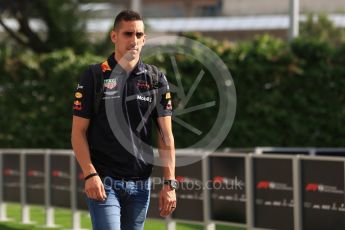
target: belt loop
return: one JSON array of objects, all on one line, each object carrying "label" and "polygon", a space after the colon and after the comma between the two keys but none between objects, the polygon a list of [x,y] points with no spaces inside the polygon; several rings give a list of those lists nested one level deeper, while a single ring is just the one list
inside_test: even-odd
[{"label": "belt loop", "polygon": [[122,180],[121,180],[125,189],[126,189],[127,185],[126,181],[127,182],[123,177]]}]

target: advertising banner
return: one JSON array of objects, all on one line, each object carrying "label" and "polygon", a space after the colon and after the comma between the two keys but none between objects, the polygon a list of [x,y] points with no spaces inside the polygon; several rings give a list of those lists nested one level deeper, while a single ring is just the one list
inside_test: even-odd
[{"label": "advertising banner", "polygon": [[253,162],[254,192],[254,227],[273,229],[281,229],[290,230],[294,229],[293,200],[293,186],[292,159],[278,159],[254,158]]},{"label": "advertising banner", "polygon": [[345,157],[345,149],[320,149],[315,151],[315,155],[322,156],[336,156]]},{"label": "advertising banner", "polygon": [[84,182],[84,176],[82,171],[77,161],[76,161],[75,165],[76,165],[76,177],[77,201],[77,209],[80,210],[88,210],[88,206],[87,205],[84,187],[85,183]]},{"label": "advertising banner", "polygon": [[344,162],[342,161],[338,162],[334,161],[302,160],[301,164],[302,166],[302,201],[303,229],[309,230],[310,229],[314,230],[335,229],[345,229],[345,211],[344,188]]},{"label": "advertising banner", "polygon": [[50,157],[50,168],[51,170],[50,175],[51,187],[50,185],[51,199],[51,206],[70,208],[71,206],[71,195],[70,197],[71,189],[71,182],[70,161],[71,159],[69,155],[59,155],[52,154]]},{"label": "advertising banner", "polygon": [[245,178],[245,157],[235,157],[211,156],[209,161],[210,165],[210,176],[208,186],[210,190],[211,200],[211,219],[219,221],[235,222],[240,223],[246,223],[246,201]]},{"label": "advertising banner", "polygon": [[203,201],[204,197],[203,192],[204,186],[202,180],[202,166],[200,157],[189,157],[192,158],[199,158],[194,160],[190,160],[190,162],[196,162],[185,166],[181,166],[176,168],[176,179],[179,183],[179,187],[176,192],[177,194],[177,207],[172,216],[174,218],[184,220],[189,220],[203,222]]},{"label": "advertising banner", "polygon": [[27,154],[25,157],[25,164],[26,174],[25,172],[26,182],[25,186],[26,188],[26,202],[29,204],[44,205],[45,203],[45,163],[44,165],[45,159],[45,155],[41,154],[42,155],[34,154]]},{"label": "advertising banner", "polygon": [[20,187],[21,189],[20,180],[20,155],[18,154],[3,154],[3,170],[2,174],[3,178],[3,200],[7,202],[19,202],[21,201],[20,196]]},{"label": "advertising banner", "polygon": [[151,191],[150,205],[149,207],[147,216],[150,218],[163,219],[159,214],[159,205],[158,200],[160,189],[161,191],[163,177],[163,173],[162,168],[158,166],[154,166],[153,169],[151,176],[151,180],[152,184]]},{"label": "advertising banner", "polygon": [[271,154],[275,155],[277,154],[281,154],[298,155],[296,154],[303,155],[309,155],[310,153],[311,152],[307,149],[303,149],[293,150],[286,148],[288,149],[283,149],[277,150],[273,148],[272,150],[266,150],[262,151],[262,154]]}]

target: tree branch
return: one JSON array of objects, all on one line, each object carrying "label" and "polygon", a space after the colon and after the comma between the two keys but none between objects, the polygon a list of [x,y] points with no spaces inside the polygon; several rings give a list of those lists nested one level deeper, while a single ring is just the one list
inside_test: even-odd
[{"label": "tree branch", "polygon": [[18,6],[21,8],[17,13],[15,16],[20,26],[20,27],[19,31],[25,35],[28,39],[28,42],[30,46],[34,51],[39,53],[46,52],[50,51],[46,45],[34,31],[30,28],[29,23],[29,19],[25,13],[25,7],[21,5],[22,6]]},{"label": "tree branch", "polygon": [[19,43],[25,46],[26,46],[29,44],[26,42],[11,29],[6,25],[1,17],[0,18],[0,24],[9,35]]}]

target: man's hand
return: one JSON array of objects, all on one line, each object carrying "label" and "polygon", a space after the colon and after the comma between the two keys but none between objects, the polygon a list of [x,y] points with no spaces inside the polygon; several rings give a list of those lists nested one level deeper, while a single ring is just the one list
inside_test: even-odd
[{"label": "man's hand", "polygon": [[175,210],[176,206],[176,194],[174,189],[173,189],[168,185],[163,185],[159,195],[159,204],[160,216],[165,217],[169,215]]},{"label": "man's hand", "polygon": [[93,176],[85,181],[85,191],[88,197],[95,200],[104,201],[106,198],[107,197],[105,191],[104,186],[99,176]]}]

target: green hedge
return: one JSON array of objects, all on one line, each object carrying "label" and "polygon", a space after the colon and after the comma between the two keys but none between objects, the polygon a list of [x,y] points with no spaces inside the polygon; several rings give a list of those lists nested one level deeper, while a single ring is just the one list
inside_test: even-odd
[{"label": "green hedge", "polygon": [[[234,79],[237,93],[237,111],[233,127],[222,147],[285,146],[344,146],[344,132],[342,126],[345,122],[344,90],[345,82],[345,44],[336,47],[331,44],[313,39],[297,39],[290,43],[265,35],[257,38],[253,41],[234,44],[223,43],[197,36],[188,35],[214,50],[228,66]],[[102,60],[105,58],[91,55],[77,55],[71,50],[63,50],[48,54],[40,55],[24,52],[19,55],[13,55],[5,48],[0,48],[0,109],[1,113],[0,128],[0,147],[70,148],[71,107],[73,102],[73,91],[78,78],[87,64]],[[177,55],[176,58],[186,93],[203,66],[192,58]],[[218,96],[217,88],[209,86],[214,85],[214,81],[206,70],[205,76],[188,106],[198,105]],[[217,111],[217,107],[200,113],[183,114],[183,120],[191,124],[205,133],[213,124]],[[174,124],[176,146],[180,147],[189,146],[201,137],[190,132],[179,125]],[[158,56],[148,61],[161,67],[166,73],[171,82],[176,82],[169,56]],[[174,94],[174,103],[177,104],[178,98]]]},{"label": "green hedge", "polygon": [[328,43],[313,40],[297,39],[289,44],[264,36],[251,43],[246,50],[240,49],[239,54],[235,55],[232,62],[234,78],[236,82],[238,101],[238,109],[237,118],[228,140],[229,146],[344,146],[345,141],[341,138],[345,133],[341,125],[345,121],[344,112],[344,100],[343,91],[345,80],[344,72],[345,68],[343,59],[345,53],[344,46],[337,50]]},{"label": "green hedge", "polygon": [[6,147],[51,148],[70,148],[70,137],[71,117],[73,98],[73,91],[77,80],[80,74],[88,63],[95,62],[96,58],[89,55],[81,56],[77,56],[70,50],[64,50],[39,56],[31,53],[24,53],[19,57],[12,57],[2,60],[0,72],[5,72],[1,77],[1,88],[2,86],[0,108],[2,115],[0,127],[0,147]]}]

